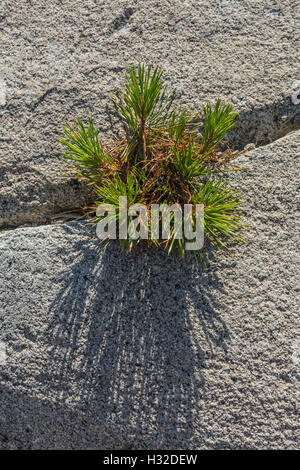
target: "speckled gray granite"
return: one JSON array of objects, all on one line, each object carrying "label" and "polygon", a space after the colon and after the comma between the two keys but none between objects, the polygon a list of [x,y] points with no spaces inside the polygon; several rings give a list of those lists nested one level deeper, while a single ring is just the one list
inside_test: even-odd
[{"label": "speckled gray granite", "polygon": [[0,7],[1,46],[0,71],[0,227],[49,222],[51,214],[83,205],[88,198],[84,188],[74,180],[64,180],[59,176],[63,173],[64,165],[59,156],[61,148],[57,140],[66,121],[71,122],[79,116],[84,118],[93,115],[104,139],[110,139],[117,131],[115,120],[108,107],[109,98],[122,83],[126,66],[141,61],[160,64],[165,69],[165,78],[169,86],[177,90],[178,104],[198,112],[204,103],[221,98],[227,102],[232,102],[241,116],[229,140],[237,146],[270,142],[289,131],[300,127],[299,105],[292,104],[291,97],[296,81],[300,79],[298,54],[299,48],[299,11],[297,0],[219,0],[212,2],[208,0],[148,0],[145,8],[145,1],[97,0],[34,0],[30,1],[2,0]]},{"label": "speckled gray granite", "polygon": [[122,256],[116,247],[111,247],[100,258],[94,250],[98,242],[90,225],[83,223],[15,229],[0,236],[0,447],[7,449],[91,448],[116,449],[299,449],[299,389],[300,365],[299,274],[299,217],[298,213],[300,133],[295,132],[268,146],[252,151],[248,164],[251,172],[234,174],[234,185],[243,187],[247,218],[252,226],[248,245],[233,248],[234,258],[209,254],[209,267],[205,271],[189,262],[169,259],[162,253],[129,257]]}]

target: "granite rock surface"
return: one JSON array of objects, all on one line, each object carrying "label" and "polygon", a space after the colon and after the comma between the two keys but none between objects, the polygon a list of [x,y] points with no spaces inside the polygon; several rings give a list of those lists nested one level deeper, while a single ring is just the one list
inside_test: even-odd
[{"label": "granite rock surface", "polygon": [[299,389],[300,367],[299,278],[299,213],[297,203],[299,192],[299,132],[294,132],[267,146],[251,151],[247,162],[250,172],[235,172],[232,184],[242,188],[245,202],[245,217],[252,227],[248,234],[249,244],[233,248],[233,258],[208,253],[209,263],[206,271],[190,262],[167,258],[163,253],[125,258],[114,245],[99,257],[95,249],[98,241],[91,226],[85,222],[16,229],[0,235],[0,447],[4,449],[89,449],[299,449]]},{"label": "granite rock surface", "polygon": [[0,72],[0,227],[4,228],[27,224],[49,223],[53,214],[74,209],[86,204],[89,199],[84,186],[75,180],[62,178],[66,165],[60,156],[61,149],[58,139],[66,122],[72,122],[79,116],[85,119],[93,116],[104,140],[109,140],[119,133],[120,128],[110,108],[110,97],[117,87],[122,86],[126,67],[140,62],[159,64],[163,67],[167,84],[176,90],[178,104],[198,113],[204,104],[219,98],[234,105],[239,114],[235,130],[228,138],[238,148],[250,143],[257,145],[268,143],[300,127],[299,107],[290,100],[299,79],[299,11],[297,0],[243,0],[219,0],[214,2],[193,0],[149,0],[146,7],[144,1],[112,0],[64,0],[34,0],[30,1],[2,0],[0,7],[1,48]]}]

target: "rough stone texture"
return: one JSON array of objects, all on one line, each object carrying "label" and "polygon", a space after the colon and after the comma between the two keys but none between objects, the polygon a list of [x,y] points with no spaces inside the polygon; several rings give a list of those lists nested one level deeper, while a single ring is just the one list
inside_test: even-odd
[{"label": "rough stone texture", "polygon": [[[60,178],[64,165],[59,156],[60,148],[57,138],[64,123],[80,117],[94,116],[104,138],[108,140],[117,129],[114,119],[108,107],[109,97],[122,82],[126,65],[141,61],[160,64],[165,70],[165,77],[169,85],[177,89],[178,103],[198,112],[204,103],[220,98],[235,105],[240,114],[240,119],[230,139],[232,143],[242,146],[250,142],[259,143],[269,142],[293,129],[299,128],[299,105],[293,105],[290,99],[294,82],[299,78],[299,32],[297,0],[242,1],[238,0],[209,1],[187,0],[160,0],[138,1],[58,0],[34,0],[30,1],[2,0],[0,7],[1,47],[0,70],[0,109],[1,115],[0,144],[0,226],[15,226],[19,224],[49,222],[49,214],[80,206],[86,202],[87,196],[82,186]],[[6,89],[6,105],[3,94],[4,84]]]},{"label": "rough stone texture", "polygon": [[242,186],[247,208],[247,219],[252,225],[248,245],[234,248],[234,258],[210,255],[209,268],[204,271],[188,262],[170,259],[157,251],[153,256],[122,257],[116,247],[110,247],[100,258],[94,249],[98,241],[90,225],[80,223],[17,229],[0,236],[0,360],[0,443],[1,448],[202,449],[299,449],[299,389],[300,345],[299,300],[299,216],[296,205],[299,192],[299,166],[300,132],[295,132],[268,146],[252,151],[248,165],[251,172],[234,174],[234,185]]}]

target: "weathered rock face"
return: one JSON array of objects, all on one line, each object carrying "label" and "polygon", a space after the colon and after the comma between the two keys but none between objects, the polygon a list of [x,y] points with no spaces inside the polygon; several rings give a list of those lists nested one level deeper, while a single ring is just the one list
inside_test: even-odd
[{"label": "weathered rock face", "polygon": [[93,115],[104,139],[108,139],[119,130],[108,107],[110,94],[122,83],[126,66],[140,61],[162,65],[165,71],[165,77],[169,85],[177,89],[178,103],[198,112],[204,103],[220,98],[234,104],[240,115],[235,131],[230,137],[232,143],[242,146],[250,142],[266,143],[299,126],[299,107],[291,102],[292,87],[299,74],[297,55],[297,1],[286,0],[262,2],[231,0],[226,1],[166,0],[145,2],[76,0],[57,1],[36,0],[29,2],[3,0],[0,7],[1,36],[0,81],[0,110],[1,114],[0,145],[0,226],[4,227],[27,223],[43,223],[49,221],[49,214],[81,206],[87,202],[87,195],[83,186],[75,181],[60,178],[66,164],[58,157],[62,147],[57,142],[63,123]]},{"label": "weathered rock face", "polygon": [[90,225],[75,223],[59,226],[17,229],[0,236],[0,375],[1,389],[0,412],[0,440],[2,448],[202,449],[299,448],[299,431],[297,414],[300,346],[298,249],[299,233],[296,229],[296,199],[299,182],[298,165],[300,132],[296,132],[270,145],[253,151],[248,164],[250,172],[234,173],[234,184],[243,188],[248,221],[252,224],[248,244],[234,249],[234,258],[211,257],[207,271],[186,262],[169,259],[160,252],[152,256],[124,257],[112,246],[100,258],[95,250],[97,240]]}]

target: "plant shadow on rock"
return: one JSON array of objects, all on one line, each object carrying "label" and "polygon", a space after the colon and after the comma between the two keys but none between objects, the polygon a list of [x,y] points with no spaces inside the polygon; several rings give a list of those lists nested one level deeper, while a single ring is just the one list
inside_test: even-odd
[{"label": "plant shadow on rock", "polygon": [[[71,253],[60,247],[61,255],[67,256],[70,268],[61,274],[60,282],[62,286],[50,309],[52,316],[48,333],[51,343],[49,363],[49,386],[58,403],[74,401],[78,408],[88,413],[112,429],[123,429],[126,436],[126,449],[139,436],[145,436],[156,447],[180,440],[186,444],[192,439],[194,416],[206,392],[205,371],[207,360],[217,354],[226,354],[227,344],[230,339],[229,331],[218,313],[221,308],[214,294],[223,290],[222,283],[213,271],[187,261],[168,257],[162,252],[132,256],[123,256],[113,244],[99,257],[94,246],[95,242],[88,238],[76,244]],[[63,226],[66,233],[71,229],[67,226]]]}]

